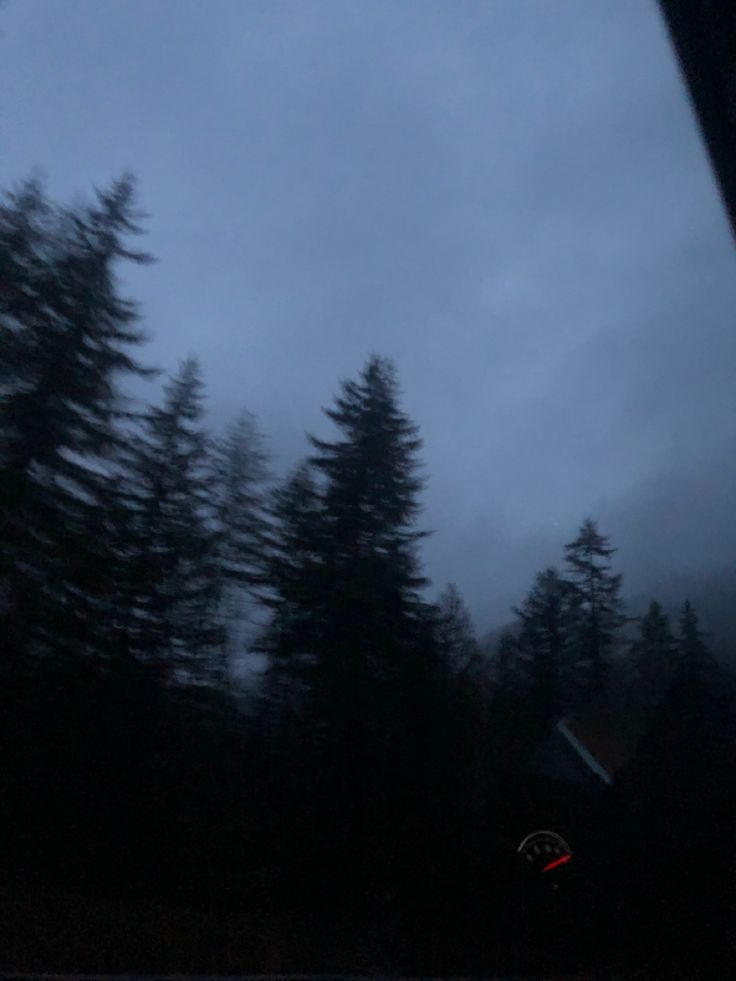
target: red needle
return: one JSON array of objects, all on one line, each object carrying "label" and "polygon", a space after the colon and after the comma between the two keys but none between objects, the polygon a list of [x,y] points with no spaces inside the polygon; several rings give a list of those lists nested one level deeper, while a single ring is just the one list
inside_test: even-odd
[{"label": "red needle", "polygon": [[570,859],[570,854],[565,854],[556,859],[552,861],[542,868],[542,872],[548,871],[560,865],[567,863]]}]

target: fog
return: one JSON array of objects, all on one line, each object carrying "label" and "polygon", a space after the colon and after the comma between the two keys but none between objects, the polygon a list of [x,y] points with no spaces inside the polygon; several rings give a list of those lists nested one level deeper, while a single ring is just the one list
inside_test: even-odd
[{"label": "fog", "polygon": [[556,559],[584,516],[592,515],[613,539],[630,596],[665,591],[731,564],[736,544],[733,384],[736,281],[732,241],[704,148],[657,7],[639,0],[488,2],[256,2],[99,4],[96,0],[9,0],[0,13],[0,181],[5,187],[40,165],[52,195],[70,199],[130,167],[138,176],[149,250],[160,260],[129,280],[152,336],[147,360],[169,371],[190,351],[201,356],[208,382],[210,422],[217,428],[244,406],[258,414],[280,474],[307,452],[305,432],[329,432],[321,413],[342,378],[354,375],[373,350],[396,359],[407,411],[421,426],[427,484],[423,525],[435,532],[424,545],[425,569],[437,588],[456,580],[481,630],[503,623],[537,569]]}]

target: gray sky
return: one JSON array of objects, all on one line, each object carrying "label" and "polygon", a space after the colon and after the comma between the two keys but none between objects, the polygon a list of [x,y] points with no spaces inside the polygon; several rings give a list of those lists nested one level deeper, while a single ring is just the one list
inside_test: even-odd
[{"label": "gray sky", "polygon": [[650,0],[269,0],[8,0],[0,13],[0,184],[7,185],[39,165],[53,195],[66,199],[131,167],[139,176],[141,203],[149,214],[147,246],[161,261],[130,277],[153,337],[148,360],[170,370],[189,351],[202,356],[215,426],[246,406],[259,415],[281,472],[306,452],[305,431],[329,432],[319,410],[373,350],[395,357],[408,413],[421,425],[428,484],[424,524],[436,531],[424,548],[426,569],[438,588],[455,579],[482,629],[504,620],[538,568],[554,560],[588,513],[612,536],[631,591],[658,589],[671,578],[732,563],[736,550],[735,363],[736,264],[728,227],[658,10]]}]

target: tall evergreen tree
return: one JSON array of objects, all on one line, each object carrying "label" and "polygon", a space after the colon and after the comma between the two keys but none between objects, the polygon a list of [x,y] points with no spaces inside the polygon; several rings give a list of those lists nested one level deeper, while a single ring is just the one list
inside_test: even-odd
[{"label": "tall evergreen tree", "polygon": [[303,708],[303,702],[316,683],[315,674],[321,635],[321,625],[325,607],[322,500],[313,469],[308,463],[302,463],[272,492],[270,505],[269,547],[266,553],[266,591],[264,601],[271,614],[271,620],[261,637],[257,648],[268,656],[265,693],[267,712],[273,721]]},{"label": "tall evergreen tree", "polygon": [[121,375],[147,373],[128,352],[144,340],[134,303],[120,295],[115,271],[121,261],[147,262],[147,255],[128,249],[125,239],[138,231],[132,180],[126,176],[98,194],[96,203],[65,210],[49,205],[38,183],[28,182],[0,208],[0,339],[5,357],[0,387],[0,513],[4,544],[0,575],[5,602],[5,626],[15,651],[101,651],[106,649],[118,573],[117,524],[121,511],[117,494],[116,462],[122,439],[120,424],[129,415],[120,389]]},{"label": "tall evergreen tree", "polygon": [[567,700],[566,688],[569,680],[570,652],[572,638],[571,631],[574,623],[570,606],[570,591],[568,585],[555,568],[549,568],[538,574],[530,591],[520,608],[514,610],[522,623],[518,643],[520,663],[525,676],[525,686],[528,690],[533,713],[540,724],[546,723],[561,711]]},{"label": "tall evergreen tree", "polygon": [[583,523],[576,538],[565,546],[567,573],[566,579],[570,594],[571,606],[576,622],[575,627],[574,654],[581,694],[599,699],[605,696],[608,670],[608,661],[616,643],[619,630],[626,620],[620,595],[622,576],[612,573],[610,558],[615,552],[607,537],[600,534],[595,523],[587,518]]},{"label": "tall evergreen tree", "polygon": [[[394,370],[389,361],[372,356],[356,381],[344,382],[333,407],[325,411],[339,432],[333,441],[310,437],[314,452],[309,462],[318,482],[302,472],[286,486],[287,497],[276,501],[281,509],[273,581],[275,598],[274,624],[280,649],[269,657],[272,668],[279,664],[281,690],[300,691],[299,712],[309,725],[303,730],[301,751],[313,760],[318,807],[330,822],[339,813],[343,854],[339,864],[350,861],[357,881],[370,882],[412,827],[418,841],[418,813],[407,802],[427,794],[437,779],[440,745],[432,742],[443,718],[437,701],[443,677],[426,604],[417,591],[424,585],[415,548],[420,534],[412,527],[419,509],[417,495],[422,483],[416,472],[419,441],[416,428],[401,411]],[[284,558],[284,545],[295,538],[300,545]],[[436,760],[432,770],[426,769],[427,753]]]},{"label": "tall evergreen tree", "polygon": [[220,602],[220,618],[225,635],[223,655],[228,665],[245,650],[247,626],[253,619],[258,591],[264,580],[264,558],[267,547],[267,531],[263,486],[268,474],[267,464],[268,456],[254,417],[245,411],[227,430],[224,437],[214,442],[211,451],[212,475],[211,503],[218,568],[221,581]]},{"label": "tall evergreen tree", "polygon": [[631,653],[637,686],[645,703],[651,705],[662,697],[672,679],[675,651],[675,641],[670,630],[669,619],[658,602],[652,601],[646,613],[639,622],[639,636],[632,642]]},{"label": "tall evergreen tree", "polygon": [[391,726],[385,712],[395,716],[396,703],[407,698],[411,675],[416,669],[414,645],[422,606],[417,591],[426,581],[419,572],[415,543],[423,535],[412,528],[419,509],[417,495],[423,484],[417,473],[416,455],[421,445],[416,426],[401,412],[395,371],[390,361],[373,355],[356,381],[345,381],[333,407],[324,411],[341,435],[334,442],[309,437],[315,452],[310,461],[323,478],[324,560],[326,580],[324,627],[320,660],[327,713],[336,712],[338,728],[359,726],[373,731]]},{"label": "tall evergreen tree", "polygon": [[714,664],[712,655],[705,641],[705,637],[699,626],[699,619],[690,601],[686,600],[683,606],[679,621],[679,632],[676,646],[678,674],[684,678],[695,679],[703,679],[713,668]]},{"label": "tall evergreen tree", "polygon": [[437,639],[440,649],[447,659],[451,672],[456,675],[470,673],[478,670],[482,659],[472,620],[456,584],[450,583],[439,597],[437,612]]},{"label": "tall evergreen tree", "polygon": [[[52,268],[51,260],[60,246],[60,230],[58,226],[58,216],[46,199],[39,181],[30,179],[13,192],[6,193],[0,207],[0,355],[0,376],[3,398],[7,399],[22,384],[29,369],[33,343],[39,341],[31,326],[38,320],[42,300],[51,290]],[[12,431],[8,427],[11,420],[4,418],[4,446]]]},{"label": "tall evergreen tree", "polygon": [[210,514],[208,439],[203,426],[203,385],[197,360],[190,357],[183,362],[178,373],[166,386],[163,406],[148,409],[137,439],[133,442],[130,457],[130,500],[133,513],[130,571],[130,639],[134,653],[142,660],[164,662],[173,673],[199,678],[225,680],[225,666],[221,656],[222,630],[217,621],[221,585],[217,567],[216,538]]}]

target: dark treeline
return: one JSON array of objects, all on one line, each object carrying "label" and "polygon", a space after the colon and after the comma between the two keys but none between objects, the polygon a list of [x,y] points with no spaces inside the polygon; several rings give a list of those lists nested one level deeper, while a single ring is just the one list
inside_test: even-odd
[{"label": "dark treeline", "polygon": [[[481,648],[459,591],[453,584],[430,603],[420,564],[420,438],[401,408],[397,378],[389,360],[372,355],[355,379],[343,382],[329,409],[333,439],[310,437],[305,460],[281,481],[272,480],[264,439],[247,411],[220,435],[205,428],[203,383],[196,359],[185,359],[156,404],[142,409],[123,394],[132,375],[155,375],[137,356],[145,340],[135,304],[120,293],[120,266],[149,260],[131,244],[138,230],[132,183],[124,177],[89,202],[60,208],[32,181],[6,196],[0,210],[0,584],[2,765],[0,775],[3,968],[99,970],[345,970],[454,973],[648,965],[657,977],[708,964],[711,977],[728,976],[736,887],[730,838],[735,813],[732,678],[714,658],[689,602],[674,627],[657,601],[636,621],[625,613],[609,540],[586,519],[555,567],[539,572],[515,612],[516,622],[492,652]],[[614,737],[622,762],[611,785],[568,781],[542,760],[559,719],[590,720]],[[529,831],[550,827],[569,838],[574,859],[552,886],[521,869],[515,847]],[[245,690],[235,669],[250,652],[266,667]]]}]

